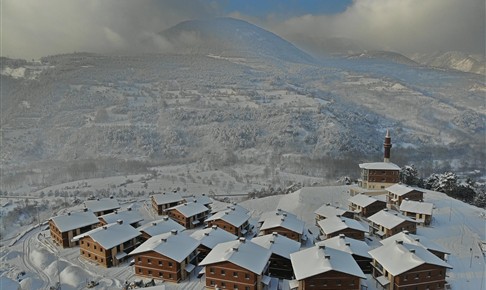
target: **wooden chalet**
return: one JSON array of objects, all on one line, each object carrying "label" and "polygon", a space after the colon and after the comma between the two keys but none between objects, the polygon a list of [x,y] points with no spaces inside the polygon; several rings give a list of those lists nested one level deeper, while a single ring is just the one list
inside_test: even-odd
[{"label": "wooden chalet", "polygon": [[54,243],[59,246],[63,248],[67,248],[76,246],[79,244],[78,241],[72,241],[73,237],[87,232],[95,228],[98,224],[98,220],[95,214],[87,209],[84,209],[84,211],[78,212],[70,212],[66,214],[54,217],[49,219],[49,223],[50,235]]}]

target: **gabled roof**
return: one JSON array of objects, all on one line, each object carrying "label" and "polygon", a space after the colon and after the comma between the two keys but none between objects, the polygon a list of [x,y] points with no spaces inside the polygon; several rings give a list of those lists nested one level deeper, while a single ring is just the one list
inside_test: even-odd
[{"label": "gabled roof", "polygon": [[190,197],[184,198],[189,202],[196,202],[204,205],[208,205],[213,203],[213,201],[207,196],[203,194],[204,195],[193,195]]},{"label": "gabled roof", "polygon": [[91,225],[99,224],[99,221],[95,214],[91,211],[87,210],[85,211],[77,212],[73,212],[51,218],[51,219],[59,230],[62,232],[65,232],[76,229]]},{"label": "gabled roof", "polygon": [[361,223],[356,220],[343,217],[339,217],[335,216],[337,217],[332,217],[322,220],[318,221],[318,224],[325,234],[330,234],[346,229],[352,229],[363,232],[367,232],[367,229],[364,228],[361,224]]},{"label": "gabled roof", "polygon": [[290,259],[290,254],[299,251],[300,247],[300,243],[277,233],[270,234],[256,237],[251,240],[252,242],[270,250],[272,253],[285,258]]},{"label": "gabled roof", "polygon": [[204,229],[198,230],[192,233],[191,237],[199,241],[201,245],[203,245],[210,249],[212,249],[218,244],[238,239],[236,238],[238,237],[216,226],[215,226]]},{"label": "gabled roof", "polygon": [[117,200],[113,198],[101,198],[103,199],[91,200],[86,200],[84,203],[85,207],[94,212],[94,213],[99,212],[118,209],[120,208],[120,206]]},{"label": "gabled roof", "polygon": [[287,215],[284,213],[280,215],[274,214],[276,215],[271,215],[267,218],[266,218],[261,227],[260,230],[265,230],[272,229],[278,227],[282,227],[297,233],[302,234],[304,231],[304,222],[300,220],[294,215]]},{"label": "gabled roof", "polygon": [[178,233],[176,230],[171,232],[162,234],[154,236],[149,239],[142,244],[130,253],[129,255],[134,255],[146,252],[154,251],[164,256],[174,260],[180,263],[192,253],[199,245],[199,241],[193,238],[188,235],[183,233]]},{"label": "gabled roof", "polygon": [[348,199],[349,202],[357,205],[362,207],[366,207],[380,200],[376,198],[368,196],[364,194],[358,194]]},{"label": "gabled roof", "polygon": [[372,259],[368,252],[371,249],[366,242],[347,237],[342,234],[341,235],[315,243],[319,246],[321,245],[346,252],[350,254],[368,258]]},{"label": "gabled roof", "polygon": [[401,184],[395,184],[386,188],[387,191],[397,195],[400,196],[402,196],[410,192],[415,191],[420,191],[419,189],[411,187],[407,185]]},{"label": "gabled roof", "polygon": [[395,243],[397,241],[402,241],[405,243],[424,247],[428,250],[439,252],[446,254],[450,254],[450,252],[443,247],[423,236],[417,235],[412,234],[407,231],[403,231],[394,235],[383,240],[379,241],[382,245],[386,245],[391,243]]},{"label": "gabled roof", "polygon": [[213,221],[221,219],[222,220],[236,227],[238,227],[245,223],[245,222],[249,220],[250,216],[246,213],[239,211],[230,209],[218,212],[207,219],[206,220],[205,222]]},{"label": "gabled roof", "polygon": [[229,262],[248,270],[256,274],[262,274],[268,262],[271,255],[271,251],[250,241],[247,241],[243,238],[233,241],[218,244],[199,264],[201,266],[206,266],[222,262]]},{"label": "gabled roof", "polygon": [[182,196],[180,194],[176,193],[159,193],[161,194],[156,194],[151,196],[155,201],[158,205],[164,204],[168,204],[177,202],[181,202],[184,200]]},{"label": "gabled roof", "polygon": [[369,217],[368,220],[372,222],[383,226],[388,229],[391,229],[397,226],[405,221],[415,222],[415,221],[397,212],[390,211],[386,210],[383,210]]},{"label": "gabled roof", "polygon": [[204,205],[199,203],[189,202],[190,203],[185,203],[172,207],[166,210],[176,210],[186,217],[191,217],[201,213],[208,212],[209,212],[209,209],[205,206]]},{"label": "gabled roof", "polygon": [[410,212],[415,213],[430,215],[432,215],[433,205],[432,203],[422,202],[410,200],[403,200],[400,206],[400,211]]},{"label": "gabled roof", "polygon": [[122,220],[123,222],[127,224],[131,224],[143,221],[143,217],[142,216],[139,212],[130,210],[126,210],[128,211],[118,211],[98,217],[98,219],[102,219],[108,224],[117,222],[118,220]]},{"label": "gabled roof", "polygon": [[369,254],[378,262],[390,273],[394,276],[396,276],[406,272],[424,264],[429,264],[447,268],[452,268],[449,264],[439,258],[424,248],[420,246],[413,245],[405,243],[400,244],[395,242],[396,243],[390,243],[370,251]]},{"label": "gabled roof", "polygon": [[212,206],[212,213],[215,213],[227,210],[231,210],[247,214],[249,211],[245,208],[235,203],[231,204],[219,203],[217,204]]},{"label": "gabled roof", "polygon": [[278,210],[266,212],[262,213],[258,221],[258,223],[262,223],[268,218],[275,215],[281,215],[281,217],[284,213],[286,216],[290,216],[297,217],[297,216],[291,213],[281,209],[276,209]]},{"label": "gabled roof", "polygon": [[365,163],[359,164],[359,167],[362,169],[381,170],[400,170],[400,167],[393,163],[389,162],[375,162],[371,163]]},{"label": "gabled roof", "polygon": [[155,236],[161,234],[169,232],[172,230],[176,230],[179,232],[185,230],[185,227],[183,226],[171,219],[166,216],[163,217],[163,218],[143,225],[137,229],[141,232],[144,232],[151,236]]},{"label": "gabled roof", "polygon": [[112,223],[92,230],[74,237],[73,236],[73,241],[79,240],[85,237],[89,236],[102,247],[105,249],[110,249],[125,242],[137,237],[140,235],[140,232],[128,224],[122,223],[123,224],[116,223]]},{"label": "gabled roof", "polygon": [[339,208],[340,207],[333,206],[329,203],[327,204],[325,204],[318,208],[314,213],[320,216],[322,216],[326,218],[338,216],[341,216],[348,212],[347,210]]},{"label": "gabled roof", "polygon": [[297,280],[302,280],[313,276],[331,271],[334,271],[344,273],[366,279],[366,277],[351,254],[328,247],[320,246],[316,246],[290,254],[292,266]]}]

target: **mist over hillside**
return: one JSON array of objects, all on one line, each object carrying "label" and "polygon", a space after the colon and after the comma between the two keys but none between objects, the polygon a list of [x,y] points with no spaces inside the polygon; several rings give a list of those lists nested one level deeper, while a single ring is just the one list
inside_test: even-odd
[{"label": "mist over hillside", "polygon": [[[4,185],[15,187],[24,182],[49,183],[50,178],[72,179],[81,173],[99,175],[141,170],[153,164],[179,164],[194,162],[210,168],[224,169],[236,164],[264,164],[272,169],[333,179],[341,175],[357,175],[357,162],[381,160],[382,142],[386,129],[390,129],[394,145],[391,159],[399,165],[413,163],[425,173],[446,168],[477,169],[484,165],[486,110],[484,102],[485,82],[480,75],[424,67],[389,54],[375,54],[371,57],[314,59],[288,42],[269,32],[243,21],[222,18],[208,22],[187,21],[161,33],[180,53],[165,54],[111,55],[80,53],[43,57],[39,63],[6,59],[2,60],[2,106],[1,110],[2,146],[0,158],[3,165]],[[29,180],[24,176],[36,176]]]}]

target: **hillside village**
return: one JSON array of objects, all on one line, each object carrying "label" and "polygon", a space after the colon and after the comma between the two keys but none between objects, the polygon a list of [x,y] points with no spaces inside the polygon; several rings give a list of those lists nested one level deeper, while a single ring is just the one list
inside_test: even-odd
[{"label": "hillside village", "polygon": [[[67,252],[70,262],[80,263],[94,273],[106,273],[102,276],[117,278],[122,281],[114,286],[106,284],[105,278],[86,277],[86,282],[70,283],[65,275],[61,281],[59,262],[57,268],[58,281],[50,278],[38,288],[65,289],[80,289],[85,286],[103,289],[129,289],[152,286],[174,289],[190,285],[190,289],[229,289],[252,290],[275,289],[384,289],[388,290],[407,289],[464,289],[451,286],[450,279],[457,256],[464,254],[444,246],[434,238],[446,224],[441,223],[448,214],[450,222],[453,209],[448,213],[429,200],[432,192],[398,183],[400,167],[391,162],[391,137],[387,130],[384,145],[384,161],[359,164],[360,178],[357,184],[339,188],[303,188],[287,196],[312,194],[316,202],[328,201],[323,203],[309,204],[301,200],[302,196],[290,206],[280,203],[269,203],[255,198],[241,204],[220,202],[205,195],[184,195],[177,191],[156,193],[145,199],[129,204],[122,204],[114,197],[88,199],[78,206],[48,219],[48,227],[36,236],[43,247],[58,254]],[[473,263],[473,246],[475,255],[474,262],[484,269],[484,229],[475,233],[471,250],[471,268]],[[484,276],[472,275],[476,285],[483,284]],[[22,281],[16,288],[26,289]],[[302,206],[313,207],[312,211],[304,210]],[[117,272],[104,272],[113,268]],[[437,233],[429,235],[432,229]]]}]

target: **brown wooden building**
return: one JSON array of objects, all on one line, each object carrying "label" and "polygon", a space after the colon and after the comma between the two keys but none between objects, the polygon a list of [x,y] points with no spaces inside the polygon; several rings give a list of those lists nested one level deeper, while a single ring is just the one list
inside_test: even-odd
[{"label": "brown wooden building", "polygon": [[386,208],[386,201],[379,199],[379,196],[372,197],[364,194],[357,194],[348,199],[349,203],[349,209],[353,212],[358,216],[363,217],[368,217]]},{"label": "brown wooden building", "polygon": [[121,208],[117,200],[111,196],[110,198],[106,198],[91,200],[86,200],[84,203],[85,208],[86,208],[91,211],[97,216],[101,216],[107,214],[112,213],[117,210]]},{"label": "brown wooden building", "polygon": [[314,212],[315,214],[316,226],[318,222],[319,221],[325,219],[329,217],[341,216],[349,218],[353,218],[354,216],[353,212],[334,206],[329,203],[325,204],[320,207]]},{"label": "brown wooden building", "polygon": [[383,239],[394,235],[398,233],[403,231],[407,231],[411,233],[416,233],[416,222],[413,220],[396,212],[389,211],[385,209],[373,215],[368,218],[369,222],[369,230],[370,234],[376,235]]},{"label": "brown wooden building", "polygon": [[198,247],[198,261],[202,261],[216,245],[222,243],[236,240],[238,237],[224,230],[219,228],[215,225],[212,226],[205,229],[198,230],[192,233],[191,237],[199,241],[201,243]]},{"label": "brown wooden building", "polygon": [[169,208],[176,206],[185,202],[184,198],[179,194],[175,192],[171,193],[164,193],[152,195],[150,198],[151,198],[152,207],[154,211],[158,215],[166,215],[166,210]]},{"label": "brown wooden building", "polygon": [[407,199],[411,201],[422,201],[424,197],[423,196],[423,192],[415,188],[406,185],[400,184],[396,184],[391,186],[386,189],[388,193],[387,194],[387,206],[392,209],[399,210],[402,201]]},{"label": "brown wooden building", "polygon": [[365,228],[356,220],[343,217],[331,217],[324,220],[319,221],[318,225],[320,229],[320,236],[321,240],[327,239],[341,235],[344,235],[351,238],[359,240],[364,240],[367,229]]},{"label": "brown wooden building", "polygon": [[120,220],[124,222],[122,223],[128,224],[135,228],[137,228],[143,219],[142,215],[138,212],[136,211],[132,211],[130,207],[128,210],[124,211],[120,211],[116,210],[115,212],[109,214],[103,215],[98,217],[100,226],[101,226],[117,222]]},{"label": "brown wooden building", "polygon": [[266,235],[271,234],[275,232],[281,235],[289,238],[298,242],[301,242],[306,239],[304,236],[304,222],[300,220],[294,215],[289,215],[286,213],[279,214],[278,212],[274,214],[267,217],[260,228],[260,235]]},{"label": "brown wooden building", "polygon": [[84,211],[78,212],[67,213],[67,214],[54,217],[49,220],[49,224],[50,234],[52,239],[55,244],[64,248],[74,247],[78,245],[78,241],[72,241],[73,237],[87,232],[95,228],[98,224],[98,220],[93,212],[89,211],[88,209],[84,209]]},{"label": "brown wooden building", "polygon": [[162,219],[156,220],[143,225],[137,229],[141,232],[141,241],[145,241],[154,236],[170,232],[173,230],[180,232],[184,231],[186,228],[175,221],[171,219],[167,216],[163,216]]},{"label": "brown wooden building", "polygon": [[208,216],[210,211],[207,207],[202,204],[191,202],[189,203],[184,203],[167,209],[166,211],[168,216],[183,226],[187,229],[191,229],[197,226],[203,225],[204,221]]},{"label": "brown wooden building", "polygon": [[444,261],[420,246],[408,244],[398,240],[394,242],[375,249],[369,252],[373,259],[372,265],[373,267],[373,277],[382,289],[390,290],[411,289],[428,289],[432,290],[445,289],[446,281],[446,270],[453,268]]},{"label": "brown wooden building", "polygon": [[234,210],[230,208],[216,213],[210,217],[205,221],[209,227],[216,226],[226,231],[239,237],[246,235],[249,229],[249,221],[250,217],[246,212]]},{"label": "brown wooden building", "polygon": [[411,218],[416,221],[420,225],[424,225],[426,226],[431,224],[432,218],[433,205],[434,204],[420,201],[414,201],[406,199],[401,202],[400,208],[400,212],[404,215]]},{"label": "brown wooden building", "polygon": [[200,242],[183,233],[179,233],[174,230],[171,232],[155,236],[153,236],[129,254],[135,261],[134,267],[135,275],[143,277],[168,281],[177,283],[188,278],[190,274],[194,269],[196,265],[197,248]]},{"label": "brown wooden building", "polygon": [[291,254],[291,260],[297,282],[295,288],[300,290],[315,289],[323,290],[327,289],[338,290],[361,290],[361,279],[366,279],[366,277],[352,256],[348,253],[321,245],[310,248]]},{"label": "brown wooden building", "polygon": [[391,243],[395,243],[397,241],[402,241],[405,243],[413,245],[420,246],[426,249],[430,252],[435,255],[442,260],[446,260],[446,256],[451,253],[443,247],[436,243],[423,236],[412,234],[407,231],[403,231],[390,237],[380,241],[381,245],[387,245]]},{"label": "brown wooden building", "polygon": [[134,249],[137,245],[140,232],[135,229],[130,225],[121,223],[112,223],[92,230],[73,238],[73,241],[79,241],[80,247],[80,253],[82,257],[102,266],[107,267],[117,266],[125,260],[128,253]]},{"label": "brown wooden building", "polygon": [[269,266],[268,275],[275,278],[291,280],[294,275],[292,266],[290,258],[290,254],[299,251],[301,244],[298,242],[274,232],[274,233],[267,235],[256,237],[251,240],[252,242],[270,250],[272,253]]},{"label": "brown wooden building", "polygon": [[271,255],[270,250],[264,248],[250,241],[246,241],[244,237],[237,240],[219,244],[201,261],[200,265],[205,267],[205,282],[206,288],[232,289],[247,290],[262,290],[270,281],[270,277],[266,276],[268,269],[269,260]]}]

